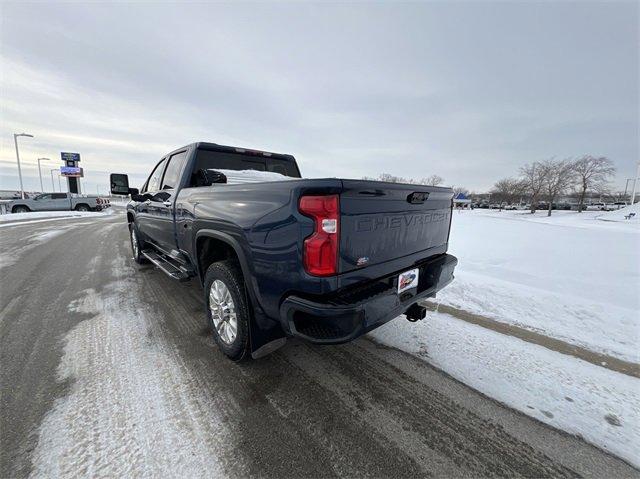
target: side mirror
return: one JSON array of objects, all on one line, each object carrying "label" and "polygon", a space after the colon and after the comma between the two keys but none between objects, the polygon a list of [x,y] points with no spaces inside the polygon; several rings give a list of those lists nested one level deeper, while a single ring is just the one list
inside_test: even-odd
[{"label": "side mirror", "polygon": [[227,183],[227,177],[221,172],[211,169],[200,169],[193,175],[195,176],[194,180],[195,186],[199,187],[206,186],[210,186],[217,183]]},{"label": "side mirror", "polygon": [[128,195],[130,192],[128,177],[126,174],[114,174],[116,173],[110,175],[110,188],[112,194],[121,195]]}]

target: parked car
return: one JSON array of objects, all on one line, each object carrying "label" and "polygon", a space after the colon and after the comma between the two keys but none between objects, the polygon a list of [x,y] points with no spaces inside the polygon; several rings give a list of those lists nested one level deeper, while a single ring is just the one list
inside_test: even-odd
[{"label": "parked car", "polygon": [[615,202],[613,203],[609,203],[605,205],[608,211],[612,211],[620,209],[625,207],[627,203],[623,202]]},{"label": "parked car", "polygon": [[173,151],[158,162],[140,191],[130,188],[127,175],[111,174],[112,194],[132,194],[126,210],[134,261],[141,263],[149,261],[172,278],[181,281],[196,279],[203,287],[208,323],[220,350],[232,360],[262,356],[281,346],[290,336],[321,344],[334,344],[348,342],[404,313],[410,321],[422,319],[427,311],[417,302],[433,296],[452,280],[457,259],[447,253],[452,212],[452,188],[332,178],[322,179],[302,179],[294,156],[198,142]]},{"label": "parked car", "polygon": [[82,196],[69,193],[45,193],[37,195],[33,198],[18,199],[9,201],[5,203],[6,211],[13,213],[24,213],[32,211],[66,211],[70,210],[83,211],[100,211],[110,206],[109,202],[94,196]]},{"label": "parked car", "polygon": [[606,204],[602,202],[597,202],[599,203],[593,203],[586,205],[586,210],[591,211],[608,211],[608,208]]}]

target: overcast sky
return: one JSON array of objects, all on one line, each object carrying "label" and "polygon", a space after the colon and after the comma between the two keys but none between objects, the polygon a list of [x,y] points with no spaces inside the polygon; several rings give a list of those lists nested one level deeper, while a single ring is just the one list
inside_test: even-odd
[{"label": "overcast sky", "polygon": [[639,156],[639,9],[636,1],[623,3],[552,2],[311,4],[289,3],[235,4],[100,4],[82,3],[52,4],[1,3],[2,120],[0,127],[0,189],[18,189],[12,133],[26,131],[36,138],[20,140],[26,189],[39,189],[35,158],[44,157],[54,159],[45,169],[45,189],[50,189],[49,169],[61,166],[60,151],[80,152],[89,192],[96,192],[97,182],[105,192],[108,172],[128,172],[139,186],[163,153],[193,141],[206,141],[294,154],[305,176],[363,177],[385,172],[407,177],[443,176],[447,184],[487,190],[498,178],[517,174],[520,165],[536,160],[589,154],[609,156],[619,169],[617,186],[633,175]]}]

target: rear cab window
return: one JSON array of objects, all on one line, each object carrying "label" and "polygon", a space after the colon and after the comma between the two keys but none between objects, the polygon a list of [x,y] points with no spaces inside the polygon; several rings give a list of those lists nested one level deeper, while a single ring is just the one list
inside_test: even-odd
[{"label": "rear cab window", "polygon": [[189,186],[196,186],[194,175],[199,169],[220,170],[251,170],[275,172],[283,175],[295,178],[300,178],[300,173],[294,160],[283,158],[276,158],[269,154],[255,153],[232,152],[201,149],[197,150]]}]

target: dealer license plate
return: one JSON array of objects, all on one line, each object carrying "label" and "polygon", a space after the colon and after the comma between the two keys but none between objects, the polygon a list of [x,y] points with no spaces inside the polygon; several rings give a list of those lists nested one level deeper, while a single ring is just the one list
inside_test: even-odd
[{"label": "dealer license plate", "polygon": [[399,275],[398,282],[398,294],[399,294],[410,289],[418,287],[419,269],[417,268],[402,273]]}]

